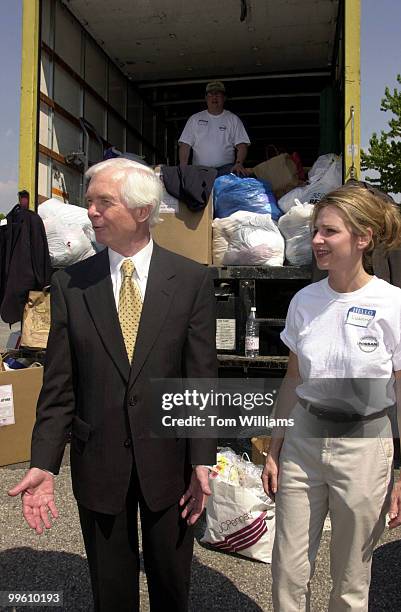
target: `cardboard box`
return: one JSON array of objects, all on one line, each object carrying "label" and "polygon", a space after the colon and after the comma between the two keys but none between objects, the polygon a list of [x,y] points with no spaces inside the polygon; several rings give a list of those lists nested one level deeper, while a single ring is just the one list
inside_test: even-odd
[{"label": "cardboard box", "polygon": [[160,216],[164,221],[152,228],[152,235],[156,243],[167,249],[203,264],[212,264],[212,230],[213,210],[212,197],[210,197],[207,207],[201,211],[195,212],[190,211],[184,202],[178,202],[178,209],[174,212],[161,212]]},{"label": "cardboard box", "polygon": [[19,370],[0,372],[0,387],[8,385],[12,385],[15,424],[0,426],[0,466],[27,461],[30,460],[31,444],[31,435],[36,416],[36,406],[43,379],[43,367],[35,367]]}]

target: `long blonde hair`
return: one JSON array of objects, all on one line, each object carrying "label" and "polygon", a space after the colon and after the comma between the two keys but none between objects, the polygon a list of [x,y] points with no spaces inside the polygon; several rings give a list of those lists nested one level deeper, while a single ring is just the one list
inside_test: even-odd
[{"label": "long blonde hair", "polygon": [[319,213],[325,206],[332,205],[339,209],[343,215],[345,221],[356,235],[366,235],[368,227],[372,230],[372,237],[364,253],[364,257],[369,256],[376,247],[381,246],[385,252],[401,246],[401,212],[391,197],[372,186],[362,182],[352,180],[336,190],[328,194],[319,202],[315,206],[311,221],[312,228],[314,227]]}]

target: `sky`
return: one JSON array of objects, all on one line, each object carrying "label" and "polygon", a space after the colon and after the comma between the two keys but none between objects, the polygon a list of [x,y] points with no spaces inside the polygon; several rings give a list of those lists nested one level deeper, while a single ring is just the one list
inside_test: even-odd
[{"label": "sky", "polygon": [[[371,134],[385,128],[391,115],[380,111],[380,104],[386,85],[392,89],[397,86],[396,75],[401,72],[401,38],[400,34],[401,14],[401,0],[361,0],[362,11],[361,22],[361,147],[367,149]],[[21,12],[22,0],[0,0],[0,73],[1,77],[0,98],[0,212],[8,212],[16,201],[18,188],[18,149],[19,115],[20,62],[21,50]]]},{"label": "sky", "polygon": [[0,94],[0,212],[8,212],[17,201],[18,181],[18,150],[19,128],[19,98],[21,55],[21,0],[0,0],[0,73],[1,77]]}]

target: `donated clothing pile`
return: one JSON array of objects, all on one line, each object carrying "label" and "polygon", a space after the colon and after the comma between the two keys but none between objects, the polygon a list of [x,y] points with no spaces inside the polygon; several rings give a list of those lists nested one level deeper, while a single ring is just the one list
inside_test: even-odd
[{"label": "donated clothing pile", "polygon": [[285,255],[286,259],[290,265],[298,266],[311,264],[312,260],[312,256],[311,241],[312,237],[310,225],[314,207],[314,205],[306,202],[302,204],[299,200],[295,199],[295,205],[290,208],[288,212],[279,219],[278,223],[278,227],[285,240]]},{"label": "donated clothing pile", "polygon": [[[307,182],[292,188],[298,182],[296,165],[287,154],[282,154],[254,168],[254,173],[261,178],[241,178],[232,174],[216,179],[214,190],[214,204],[215,218],[213,222],[213,263],[217,265],[259,265],[282,266],[285,259],[288,264],[297,266],[310,264],[312,260],[310,223],[314,205],[328,193],[342,185],[342,164],[339,156],[333,154],[321,155],[310,169]],[[277,201],[275,195],[286,189],[290,189]],[[271,183],[264,179],[271,178]]]},{"label": "donated clothing pile", "polygon": [[260,266],[265,265],[282,266],[284,261],[284,239],[270,214],[253,213],[248,211],[237,211],[226,218],[213,220],[214,249],[216,240],[220,241],[220,246],[216,245],[216,255],[222,265],[247,265]]},{"label": "donated clothing pile", "polygon": [[254,213],[270,214],[274,220],[277,220],[282,213],[278,207],[276,198],[272,190],[272,186],[268,181],[252,178],[242,178],[234,174],[229,174],[217,178],[214,184],[214,217],[221,218],[227,217],[238,211],[245,210]]},{"label": "donated clothing pile", "polygon": [[283,265],[284,259],[284,242],[275,222],[282,214],[279,208],[270,183],[266,181],[253,178],[242,178],[233,174],[229,174],[216,179],[214,187],[214,209],[216,218],[213,222],[213,243],[219,242],[214,251],[214,263],[218,262],[224,265]]},{"label": "donated clothing pile", "polygon": [[327,154],[319,157],[310,170],[308,174],[308,184],[297,187],[281,197],[278,203],[280,208],[283,212],[287,212],[295,203],[296,199],[302,202],[308,202],[312,204],[319,202],[325,195],[338,187],[342,184],[342,163],[340,157],[332,154]]},{"label": "donated clothing pile", "polygon": [[66,204],[55,198],[51,198],[40,205],[38,211],[43,221],[46,233],[51,261],[54,268],[62,268],[73,264],[94,255],[99,250],[95,240],[95,234],[88,216],[88,211],[84,208],[70,204]]}]

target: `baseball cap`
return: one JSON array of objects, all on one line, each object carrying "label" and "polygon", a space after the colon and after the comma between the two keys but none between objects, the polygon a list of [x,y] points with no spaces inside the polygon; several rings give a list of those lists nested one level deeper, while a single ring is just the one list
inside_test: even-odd
[{"label": "baseball cap", "polygon": [[212,81],[207,84],[206,89],[206,94],[210,93],[211,92],[220,92],[225,93],[225,85],[220,81]]}]

